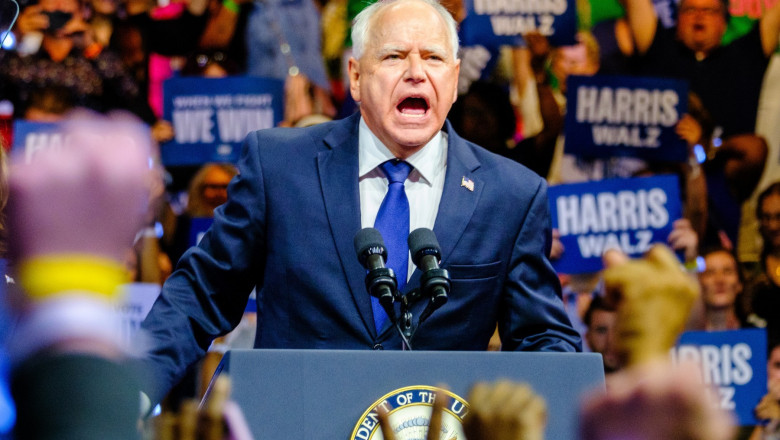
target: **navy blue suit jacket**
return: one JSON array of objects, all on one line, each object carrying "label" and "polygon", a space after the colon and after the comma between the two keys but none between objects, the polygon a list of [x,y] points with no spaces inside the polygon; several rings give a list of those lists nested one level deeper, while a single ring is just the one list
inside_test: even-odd
[{"label": "navy blue suit jacket", "polygon": [[[252,288],[258,286],[258,323],[256,348],[352,349],[401,348],[398,333],[388,326],[378,335],[372,317],[371,302],[364,283],[366,272],[356,257],[352,239],[361,228],[358,182],[358,114],[349,118],[304,129],[269,129],[248,134],[239,164],[240,174],[229,185],[229,201],[215,211],[215,221],[198,246],[185,253],[142,327],[152,335],[153,346],[147,360],[162,391],[169,389],[189,365],[201,358],[213,338],[231,330],[239,321]],[[416,350],[484,350],[498,322],[504,350],[579,351],[581,342],[563,310],[558,280],[546,256],[550,241],[550,223],[545,181],[519,164],[493,154],[459,137],[447,122],[445,129],[449,135],[446,178],[434,229],[442,250],[442,265],[453,278],[449,301],[418,328],[412,344]],[[405,291],[419,287],[420,271],[415,269]],[[411,309],[417,318],[426,304],[422,300]],[[473,181],[473,190],[461,185],[464,177]]]}]

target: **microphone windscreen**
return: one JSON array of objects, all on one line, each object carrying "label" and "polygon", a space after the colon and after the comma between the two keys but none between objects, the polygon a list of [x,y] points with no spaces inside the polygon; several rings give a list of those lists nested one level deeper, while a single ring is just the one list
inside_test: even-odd
[{"label": "microphone windscreen", "polygon": [[420,259],[426,255],[435,255],[437,261],[441,259],[441,253],[439,244],[433,231],[427,228],[418,228],[410,233],[407,241],[414,264],[418,266],[420,265]]},{"label": "microphone windscreen", "polygon": [[365,260],[369,255],[380,254],[386,259],[386,251],[381,233],[376,228],[363,228],[354,236],[354,245],[355,251],[362,264],[365,265]]}]

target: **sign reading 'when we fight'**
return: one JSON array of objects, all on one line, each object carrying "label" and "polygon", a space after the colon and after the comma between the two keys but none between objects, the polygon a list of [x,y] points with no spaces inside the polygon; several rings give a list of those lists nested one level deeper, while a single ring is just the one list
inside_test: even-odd
[{"label": "sign reading 'when we fight'", "polygon": [[633,179],[611,179],[593,182],[559,185],[549,187],[549,199],[553,225],[558,231],[565,250],[561,258],[552,263],[558,272],[569,274],[595,272],[603,268],[601,257],[604,251],[610,248],[619,248],[631,257],[640,256],[650,248],[652,244],[666,241],[675,220],[681,217],[682,210],[677,176],[659,176]]},{"label": "sign reading 'when we fight'", "polygon": [[687,160],[687,148],[685,143],[674,130],[680,119],[687,111],[688,87],[686,82],[672,79],[607,76],[597,76],[589,77],[575,76],[567,78],[567,106],[569,110],[566,116],[565,151],[576,156],[593,158],[619,156],[630,156],[653,160],[681,162]]}]

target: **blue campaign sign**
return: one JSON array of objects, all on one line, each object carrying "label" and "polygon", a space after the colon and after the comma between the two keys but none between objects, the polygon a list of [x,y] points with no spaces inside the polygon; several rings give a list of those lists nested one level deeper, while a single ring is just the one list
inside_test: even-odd
[{"label": "blue campaign sign", "polygon": [[574,76],[567,78],[567,113],[565,119],[565,152],[577,156],[595,158],[618,156],[631,156],[654,161],[668,161],[685,162],[688,156],[686,143],[675,132],[676,123],[687,112],[688,94],[688,83],[680,80],[660,78],[612,76]]},{"label": "blue campaign sign", "polygon": [[15,120],[13,130],[14,135],[13,140],[12,151],[16,154],[24,154],[25,158],[25,163],[30,163],[36,154],[45,150],[62,148],[65,144],[67,136],[65,132],[64,124],[47,122],[37,122],[22,120]]},{"label": "blue campaign sign", "polygon": [[208,162],[235,162],[239,159],[241,145],[248,132],[276,126],[283,119],[283,82],[279,80],[254,77],[196,78],[171,78],[163,84],[163,117],[174,125],[175,138],[161,146],[162,163],[166,165],[196,165]]},{"label": "blue campaign sign", "polygon": [[211,217],[196,217],[191,219],[189,237],[189,242],[188,240],[190,246],[195,246],[199,243],[203,236],[213,223],[214,219]]},{"label": "blue campaign sign", "polygon": [[93,118],[95,119],[67,119],[60,122],[39,122],[20,120],[14,121],[14,141],[12,147],[13,154],[23,154],[25,163],[31,163],[37,154],[44,151],[67,148],[73,142],[78,142],[78,137],[74,141],[74,136],[86,136],[101,143],[106,142],[118,147],[124,145],[141,143],[146,152],[151,144],[151,131],[147,125],[137,120]]},{"label": "blue campaign sign", "polygon": [[665,175],[652,177],[625,179],[610,179],[592,182],[550,186],[548,194],[553,226],[559,231],[561,241],[565,249],[561,258],[553,262],[556,271],[570,274],[596,272],[603,268],[601,257],[606,249],[617,247],[631,257],[641,256],[654,243],[660,242],[665,243],[675,220],[681,218],[682,210],[677,176]]},{"label": "blue campaign sign", "polygon": [[702,331],[682,333],[678,345],[671,350],[672,359],[677,362],[691,361],[700,364],[703,382],[713,386],[717,401],[722,409],[734,412],[741,426],[755,425],[760,422],[755,418],[753,410],[767,391],[767,338],[765,329],[744,329],[729,331],[707,332]]},{"label": "blue campaign sign", "polygon": [[478,45],[493,47],[501,45],[519,45],[522,41],[522,35],[534,31],[546,36],[553,45],[567,45],[574,44],[577,24],[575,0],[541,0],[537,1],[517,0],[464,0],[464,6],[467,11],[466,17],[460,25],[460,36],[463,46]]}]

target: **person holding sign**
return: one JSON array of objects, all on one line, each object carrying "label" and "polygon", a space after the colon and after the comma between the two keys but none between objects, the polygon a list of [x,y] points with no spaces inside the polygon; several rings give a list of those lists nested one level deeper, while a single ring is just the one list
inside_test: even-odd
[{"label": "person holding sign", "polygon": [[691,90],[697,94],[711,113],[716,125],[722,127],[724,138],[739,134],[752,134],[755,128],[759,97],[763,76],[768,64],[768,59],[777,46],[780,33],[780,4],[776,3],[766,11],[762,18],[752,31],[726,45],[722,45],[722,38],[726,30],[728,17],[728,2],[720,0],[682,0],[679,5],[678,22],[675,28],[665,29],[658,23],[656,13],[650,0],[626,0],[626,13],[636,49],[641,56],[641,70],[643,74],[687,79],[690,83]]},{"label": "person holding sign", "polygon": [[[203,355],[212,339],[231,330],[239,321],[252,288],[257,286],[258,324],[256,348],[401,349],[402,338],[365,290],[366,272],[354,250],[354,237],[362,229],[394,219],[402,222],[396,233],[383,232],[384,242],[401,248],[387,253],[402,285],[404,294],[420,286],[421,271],[415,270],[403,245],[411,229],[432,228],[441,247],[441,266],[450,272],[451,283],[450,299],[416,330],[413,348],[427,350],[485,350],[498,322],[504,350],[580,351],[580,337],[572,328],[561,303],[559,282],[546,256],[550,245],[550,223],[545,181],[524,167],[463,140],[444,119],[457,95],[458,71],[456,25],[449,13],[433,0],[382,1],[364,9],[353,26],[354,56],[349,63],[351,95],[360,105],[360,112],[346,119],[298,129],[277,128],[249,133],[245,142],[238,175],[228,187],[228,202],[216,209],[214,223],[198,246],[186,252],[142,326],[153,343],[145,360],[159,382],[146,388],[155,402]],[[410,305],[415,319],[421,315],[427,300]],[[396,211],[379,210],[385,197],[394,202]]]}]

